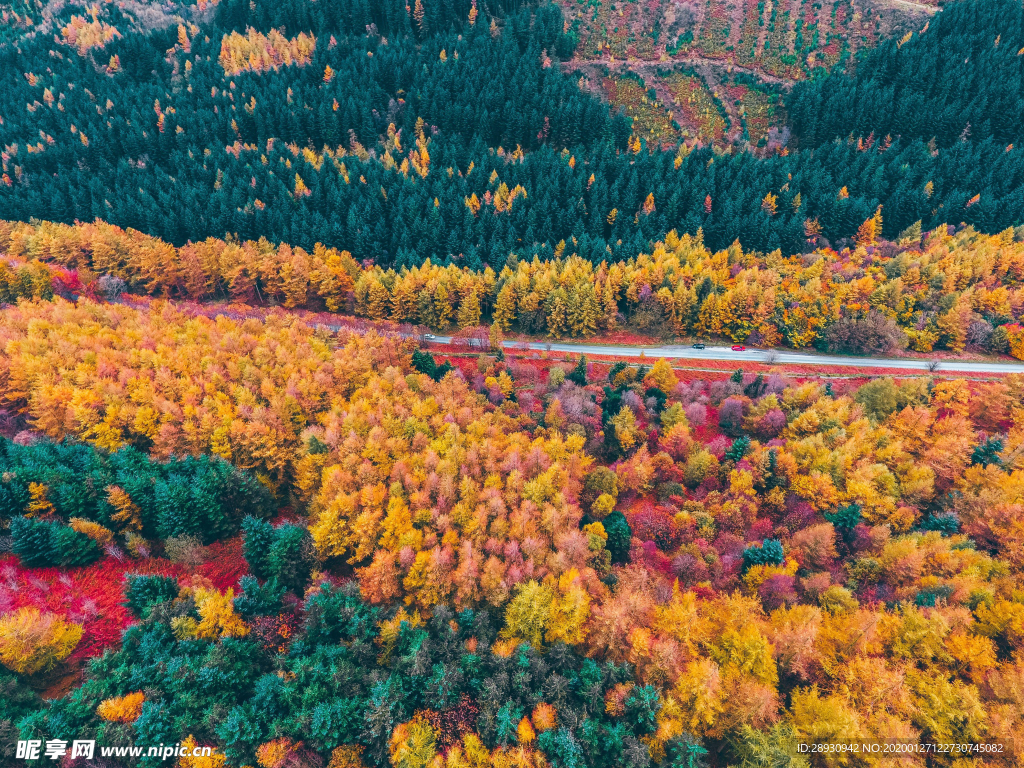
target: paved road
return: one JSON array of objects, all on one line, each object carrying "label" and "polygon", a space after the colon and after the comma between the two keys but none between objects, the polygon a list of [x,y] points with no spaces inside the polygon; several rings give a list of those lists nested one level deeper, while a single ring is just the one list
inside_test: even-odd
[{"label": "paved road", "polygon": [[[725,346],[709,346],[702,350],[682,345],[647,347],[608,346],[588,344],[530,342],[528,349],[623,357],[638,357],[642,351],[647,358],[653,361],[663,357],[669,359],[706,360],[856,368],[887,368],[903,370],[931,370],[932,361],[916,359],[866,358],[815,355],[783,350],[748,350],[739,353]],[[944,372],[983,373],[1024,373],[1024,363],[995,363],[971,361],[941,361],[936,370]],[[452,337],[436,336],[431,341],[438,344],[451,344]],[[522,348],[522,342],[505,341],[505,348]]]},{"label": "paved road", "polygon": [[[929,360],[816,355],[783,350],[767,350],[753,349],[737,352],[726,346],[708,346],[701,351],[688,345],[642,346],[623,346],[554,342],[528,342],[504,341],[504,348],[521,349],[525,347],[532,350],[621,357],[638,357],[642,351],[651,362],[659,358],[763,363],[773,365],[785,364],[832,367],[938,371],[964,373],[1024,373],[1024,363],[994,363],[974,361],[942,361],[934,368],[935,362]],[[428,341],[433,344],[449,345],[454,341],[451,336],[428,335]],[[342,330],[345,326],[326,323],[326,327],[336,332]],[[227,313],[215,312],[210,315],[214,317]]]}]

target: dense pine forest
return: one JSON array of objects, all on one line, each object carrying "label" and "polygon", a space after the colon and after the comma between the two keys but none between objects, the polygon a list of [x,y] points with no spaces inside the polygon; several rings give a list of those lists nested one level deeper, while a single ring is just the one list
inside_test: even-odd
[{"label": "dense pine forest", "polygon": [[[1019,0],[878,4],[589,0],[202,0],[180,3],[15,0],[0,13],[0,764],[73,768],[584,768],[1014,768],[1024,760],[1024,370],[1024,15]],[[832,376],[765,351],[739,369],[729,349],[675,364],[629,351],[657,337],[862,355]],[[591,338],[604,355],[560,354],[519,340]],[[850,750],[853,744],[903,749],[899,756]]]},{"label": "dense pine forest", "polygon": [[828,77],[797,85],[785,105],[802,147],[814,147],[851,135],[897,136],[934,142],[936,147],[949,147],[963,141],[992,141],[1006,147],[1024,141],[1024,78],[1024,10],[1019,2],[952,3],[927,24],[927,29],[906,39],[888,41],[856,62],[852,74],[837,69]]},{"label": "dense pine forest", "polygon": [[[1022,223],[1024,164],[1012,143],[1020,90],[1020,10],[1007,0],[970,3],[973,36],[946,38],[959,22],[943,23],[872,55],[858,73],[898,51],[901,79],[916,82],[913,71],[933,72],[936,55],[960,62],[985,40],[995,53],[977,56],[961,79],[931,75],[916,98],[941,99],[945,110],[972,110],[961,126],[941,117],[934,138],[923,128],[864,117],[879,111],[863,75],[838,74],[795,91],[789,104],[801,150],[759,158],[747,152],[681,145],[677,151],[658,151],[632,136],[628,117],[611,112],[560,69],[559,60],[573,54],[575,38],[555,5],[423,3],[407,12],[403,4],[338,3],[328,11],[302,3],[224,3],[185,24],[142,32],[98,15],[84,44],[55,46],[50,36],[29,33],[0,47],[4,72],[0,134],[4,160],[0,200],[8,218],[70,221],[99,219],[145,231],[177,245],[210,237],[268,238],[311,249],[317,241],[385,266],[416,266],[429,259],[499,269],[510,254],[548,248],[575,238],[579,254],[593,262],[634,257],[670,230],[697,233],[714,249],[738,240],[753,250],[799,252],[805,244],[808,223],[829,242],[850,238],[881,204],[888,237],[921,220],[923,228],[962,221],[989,233]],[[986,90],[972,84],[995,65],[1008,71]],[[892,114],[936,112],[933,104],[911,100]],[[839,98],[853,87],[866,104],[854,107],[824,101]]]}]

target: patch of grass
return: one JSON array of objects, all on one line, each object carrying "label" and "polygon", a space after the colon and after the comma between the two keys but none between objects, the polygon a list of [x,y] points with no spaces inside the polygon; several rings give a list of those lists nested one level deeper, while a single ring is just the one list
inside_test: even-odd
[{"label": "patch of grass", "polygon": [[677,116],[678,122],[704,143],[722,142],[729,127],[727,118],[721,105],[702,79],[695,75],[676,73],[667,78],[665,83],[674,100],[673,114]]}]

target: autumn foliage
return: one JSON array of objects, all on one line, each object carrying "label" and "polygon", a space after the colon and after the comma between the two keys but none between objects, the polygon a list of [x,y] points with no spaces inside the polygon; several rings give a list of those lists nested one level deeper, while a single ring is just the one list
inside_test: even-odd
[{"label": "autumn foliage", "polygon": [[39,272],[38,262],[61,268],[120,277],[131,290],[156,296],[202,300],[222,299],[355,314],[376,321],[419,324],[436,329],[470,329],[487,322],[500,329],[557,338],[592,336],[624,326],[647,333],[724,339],[769,346],[816,347],[842,353],[890,353],[909,348],[916,352],[982,350],[1024,356],[1018,319],[1024,310],[1024,249],[1012,230],[989,236],[967,228],[952,233],[947,226],[897,243],[876,244],[879,213],[865,223],[860,243],[839,253],[827,246],[803,255],[745,253],[738,243],[723,251],[709,251],[701,236],[669,234],[648,252],[626,261],[593,263],[573,253],[573,244],[559,243],[552,260],[510,258],[500,272],[431,263],[398,270],[359,265],[348,252],[316,246],[312,252],[264,241],[235,243],[212,239],[176,248],[158,239],[98,222],[78,225],[0,223],[0,247],[28,262],[12,285],[13,296],[49,296],[67,280]]},{"label": "autumn foliage", "polygon": [[[760,760],[814,739],[1008,740],[1021,726],[1020,667],[1024,644],[1022,500],[1024,496],[1024,378],[1015,374],[993,381],[875,378],[865,383],[737,372],[702,381],[662,360],[646,365],[537,361],[489,350],[445,366],[405,338],[312,325],[278,308],[249,314],[236,307],[213,317],[163,299],[136,306],[55,299],[8,306],[0,316],[3,398],[25,429],[4,445],[2,498],[22,560],[31,554],[20,529],[63,527],[103,550],[97,565],[34,570],[7,560],[1,661],[25,681],[42,679],[65,659],[95,658],[79,690],[44,707],[31,727],[47,735],[66,717],[83,727],[150,729],[165,702],[183,702],[174,737],[221,745],[228,765],[548,765],[571,755],[587,766],[664,765],[717,752],[723,761]],[[211,452],[246,474],[245,496],[272,493],[280,519],[247,518],[242,537],[215,542],[159,526],[167,514],[127,477],[103,479],[129,461],[156,484]],[[97,478],[98,492],[82,498],[67,469],[75,461]],[[91,594],[111,574],[100,616],[85,597],[62,609],[68,594]],[[191,681],[229,674],[230,684],[199,690]],[[200,732],[200,711],[214,713]]]},{"label": "autumn foliage", "polygon": [[260,72],[285,66],[293,65],[302,66],[310,62],[316,46],[316,40],[313,36],[302,33],[290,40],[273,28],[266,36],[252,28],[248,28],[244,35],[236,32],[225,35],[222,40],[219,60],[227,75],[236,75],[245,71]]},{"label": "autumn foliage", "polygon": [[121,36],[116,27],[98,19],[95,11],[92,11],[90,19],[77,15],[72,15],[67,23],[61,30],[64,43],[75,48],[79,54],[85,56],[91,49],[101,48],[113,39]]},{"label": "autumn foliage", "polygon": [[0,617],[0,663],[12,671],[28,675],[52,669],[57,663],[68,657],[75,648],[82,636],[82,626],[66,622],[52,613],[45,613],[31,607],[24,607]]},{"label": "autumn foliage", "polygon": [[103,720],[126,723],[133,722],[138,718],[142,710],[142,706],[145,701],[144,692],[138,691],[127,695],[106,700],[101,703],[97,709],[97,713]]},{"label": "autumn foliage", "polygon": [[[955,1],[890,44],[879,39],[916,4],[776,3],[466,0],[241,0],[73,5],[22,0],[0,10],[0,93],[0,452],[0,733],[4,746],[95,740],[99,754],[124,745],[183,745],[177,768],[868,768],[1014,768],[1024,761],[1024,373],[950,375],[946,355],[1024,355],[1024,231],[1021,214],[1020,2]],[[943,354],[930,370],[863,369],[857,379],[774,365],[774,352],[752,370],[634,358],[587,360],[574,345],[521,344],[528,339],[742,344],[858,355]],[[806,752],[805,744],[927,745],[898,755]],[[804,79],[801,85],[755,83],[751,71]],[[965,755],[931,745],[988,747]]]},{"label": "autumn foliage", "polygon": [[[0,365],[8,387],[4,396],[33,413],[35,429],[55,439],[73,434],[109,451],[131,444],[150,449],[155,456],[214,453],[276,485],[292,470],[303,430],[331,398],[352,391],[369,378],[371,359],[400,361],[406,342],[395,339],[353,336],[347,354],[334,349],[316,329],[284,314],[275,314],[266,322],[187,316],[170,305],[155,305],[146,311],[82,301],[75,305],[60,301],[9,309],[0,316],[0,336],[8,351]],[[84,393],[74,397],[66,378],[76,369],[74,389]],[[273,359],[278,361],[269,371],[261,369]]]}]

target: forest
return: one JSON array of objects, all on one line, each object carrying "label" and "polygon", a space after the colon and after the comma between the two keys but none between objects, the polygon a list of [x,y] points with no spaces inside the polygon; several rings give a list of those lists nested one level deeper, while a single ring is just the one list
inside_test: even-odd
[{"label": "forest", "polygon": [[500,272],[430,263],[397,270],[359,264],[350,253],[316,244],[312,252],[266,241],[228,242],[212,238],[180,248],[133,230],[125,230],[102,223],[70,226],[50,223],[23,224],[0,222],[0,245],[13,266],[0,265],[0,296],[45,298],[86,296],[116,302],[139,294],[216,305],[222,302],[344,314],[470,336],[491,325],[501,336],[511,332],[553,338],[589,337],[621,328],[665,338],[692,337],[856,354],[947,351],[1004,354],[1024,360],[1024,248],[1021,228],[987,236],[969,228],[942,227],[924,234],[916,224],[895,242],[883,240],[881,210],[860,225],[853,246],[838,253],[824,244],[805,254],[744,252],[738,243],[714,253],[701,238],[671,233],[648,252],[628,261],[593,264],[573,251],[578,244],[559,243],[555,251],[510,258]]},{"label": "forest", "polygon": [[[795,89],[787,102],[798,149],[762,154],[692,141],[666,152],[633,135],[628,116],[611,111],[558,65],[574,51],[576,37],[553,4],[437,2],[370,4],[346,0],[327,13],[304,2],[220,3],[209,15],[142,33],[106,4],[92,21],[74,15],[91,33],[81,39],[69,21],[58,46],[50,36],[31,33],[1,45],[2,80],[0,204],[9,220],[105,221],[154,235],[178,246],[212,237],[266,238],[311,250],[317,241],[388,268],[441,262],[501,270],[509,256],[576,238],[580,256],[593,262],[632,259],[670,231],[703,235],[710,247],[721,250],[738,238],[749,249],[795,253],[805,247],[805,222],[816,221],[828,241],[848,240],[881,203],[889,238],[920,220],[924,229],[963,222],[991,234],[1024,221],[1024,164],[1013,136],[1020,85],[1021,10],[1010,0],[952,3],[953,21],[871,53],[852,75],[844,71]],[[971,128],[940,119],[941,135],[929,136],[923,124],[873,120],[877,104],[891,101],[883,83],[895,77],[908,84],[935,70],[937,56],[950,65],[970,59],[961,78],[929,75],[894,114],[969,113]],[[972,8],[972,35],[958,34],[960,6]],[[491,208],[501,183],[521,194]],[[990,78],[992,93],[973,82],[995,69],[1008,75]],[[993,53],[971,53],[999,39]]]},{"label": "forest", "polygon": [[[1024,13],[1016,0],[957,0],[903,16],[860,3],[686,3],[523,0],[230,0],[166,3],[16,0],[0,6],[0,747],[3,765],[210,768],[856,768],[897,763],[877,754],[806,749],[855,742],[953,747],[903,753],[900,766],[1013,768],[1024,761],[1024,371],[949,375],[938,361],[1024,360]],[[745,344],[864,356],[858,368],[827,376],[809,366],[668,360],[530,350],[521,340],[581,339]],[[662,105],[664,87],[703,124],[684,132]],[[915,370],[869,368],[876,356],[932,360]],[[652,64],[651,83],[627,68],[613,72],[614,57]],[[174,760],[127,750],[172,745]],[[77,740],[96,741],[92,758],[73,754]],[[730,77],[707,81],[707,57]]]},{"label": "forest", "polygon": [[[103,745],[182,742],[217,746],[216,758],[182,758],[181,766],[574,766],[825,765],[796,751],[799,742],[868,738],[1011,743],[1024,709],[1021,503],[1024,498],[1024,376],[984,382],[934,378],[831,381],[738,371],[700,380],[667,364],[564,362],[485,352],[441,366],[410,339],[367,332],[328,332],[278,308],[261,319],[195,315],[162,300],[141,308],[58,298],[22,302],[0,314],[0,381],[10,423],[2,447],[2,512],[14,542],[3,566],[0,662],[6,667],[0,729],[27,739],[95,738]],[[1021,755],[1010,749],[985,764],[1014,766]]]},{"label": "forest", "polygon": [[812,147],[853,135],[896,136],[933,142],[936,147],[947,147],[980,136],[1008,146],[1024,141],[1021,97],[1024,92],[1024,71],[1020,51],[1024,44],[1024,11],[1019,3],[981,3],[951,3],[919,33],[884,43],[858,61],[850,74],[837,69],[827,77],[795,86],[785,105],[801,146]]}]

